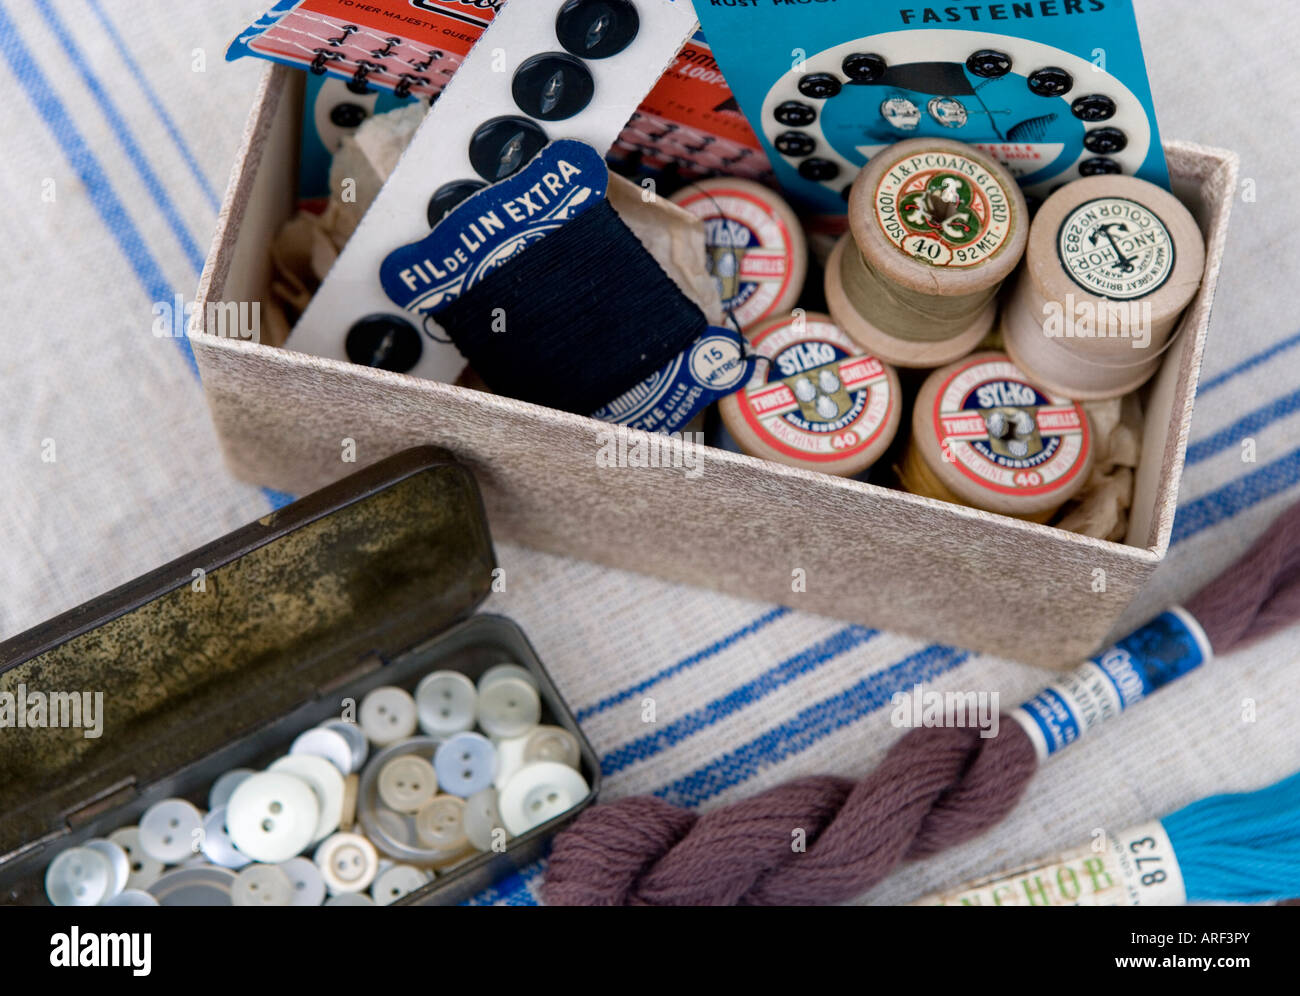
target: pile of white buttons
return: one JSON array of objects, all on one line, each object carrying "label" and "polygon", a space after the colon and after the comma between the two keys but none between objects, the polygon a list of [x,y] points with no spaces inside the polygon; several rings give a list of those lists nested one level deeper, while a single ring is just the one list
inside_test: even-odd
[{"label": "pile of white buttons", "polygon": [[412,694],[395,686],[376,687],[361,700],[356,723],[334,718],[297,736],[287,753],[262,771],[234,768],[211,785],[206,814],[185,799],[164,799],[145,810],[138,824],[64,850],[47,867],[46,894],[55,906],[126,905],[388,905],[484,851],[505,851],[506,842],[578,805],[588,794],[577,738],[559,726],[540,725],[542,708],[536,680],[526,668],[508,663],[489,668],[476,684],[459,671],[441,670],[426,675]]}]

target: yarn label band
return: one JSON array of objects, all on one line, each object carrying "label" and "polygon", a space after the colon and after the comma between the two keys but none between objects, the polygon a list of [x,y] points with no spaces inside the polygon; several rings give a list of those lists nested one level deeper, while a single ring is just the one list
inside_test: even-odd
[{"label": "yarn label band", "polygon": [[980,163],[959,153],[936,150],[911,155],[892,165],[878,183],[873,200],[876,219],[885,236],[902,251],[922,262],[938,267],[965,268],[976,266],[995,255],[1006,244],[1014,222],[1010,199],[999,180]]},{"label": "yarn label band", "polygon": [[1055,492],[1069,485],[1087,464],[1090,441],[1087,418],[1081,407],[1068,399],[1043,394],[1010,360],[983,358],[960,367],[945,380],[936,395],[933,412],[933,428],[944,459],[977,485],[1003,495],[1032,496]]},{"label": "yarn label band", "polygon": [[1199,624],[1181,607],[1167,611],[1068,674],[1010,713],[1024,729],[1042,761],[1178,678],[1198,668],[1213,655],[1208,640]]},{"label": "yarn label band", "polygon": [[1130,300],[1148,296],[1164,285],[1173,272],[1176,254],[1172,235],[1160,217],[1144,205],[1126,198],[1104,197],[1083,203],[1067,216],[1061,224],[1057,240],[1059,258],[1066,272],[1075,283],[1089,293],[1113,300]]},{"label": "yarn label band", "polygon": [[1152,821],[1111,836],[1099,837],[1092,844],[1064,852],[1047,860],[974,882],[954,891],[929,895],[911,904],[921,906],[1155,906],[1183,905],[1186,901],[1185,884],[1169,836],[1160,822]]},{"label": "yarn label band", "polygon": [[884,431],[896,403],[884,364],[874,356],[864,355],[837,326],[827,321],[791,319],[761,332],[750,341],[755,351],[769,362],[761,363],[740,397],[740,413],[746,425],[776,451],[798,459],[823,462],[838,461],[873,446]]}]

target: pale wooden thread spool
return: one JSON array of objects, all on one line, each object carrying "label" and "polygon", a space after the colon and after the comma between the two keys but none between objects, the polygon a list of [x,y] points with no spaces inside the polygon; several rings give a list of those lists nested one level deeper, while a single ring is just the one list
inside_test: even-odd
[{"label": "pale wooden thread spool", "polygon": [[[918,368],[941,366],[971,352],[992,328],[996,317],[998,289],[1020,260],[1028,237],[1028,215],[1023,196],[1014,180],[998,163],[970,146],[944,139],[915,139],[896,144],[874,157],[855,181],[849,201],[850,234],[840,240],[827,263],[825,289],[829,308],[837,323],[866,350],[895,365]],[[964,182],[988,208],[979,237],[959,246],[937,237],[931,232],[915,232],[898,223],[898,202],[916,193],[916,177],[928,176],[926,183],[951,177]],[[932,218],[944,209],[946,189],[924,199]]]}]

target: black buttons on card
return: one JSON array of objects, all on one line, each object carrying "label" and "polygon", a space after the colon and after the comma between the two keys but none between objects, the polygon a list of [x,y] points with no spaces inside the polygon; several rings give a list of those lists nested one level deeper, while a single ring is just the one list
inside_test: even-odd
[{"label": "black buttons on card", "polygon": [[812,106],[796,101],[785,101],[776,107],[774,114],[775,119],[781,124],[793,127],[803,127],[811,124],[816,120],[817,112]]},{"label": "black buttons on card", "polygon": [[545,53],[528,58],[516,71],[512,85],[512,94],[518,107],[527,114],[540,120],[550,121],[567,119],[577,114],[587,107],[593,97],[595,86],[591,73],[581,60],[565,53]]},{"label": "black buttons on card", "polygon": [[818,158],[811,158],[803,161],[798,168],[799,174],[806,179],[818,182],[831,180],[838,176],[840,172],[839,164],[829,160]]},{"label": "black buttons on card", "polygon": [[828,99],[840,94],[842,87],[840,80],[834,75],[830,73],[814,73],[803,76],[798,83],[798,89],[800,93],[807,97],[815,99]]},{"label": "black buttons on card", "polygon": [[1027,82],[1030,90],[1037,95],[1045,97],[1057,97],[1069,92],[1074,83],[1072,75],[1064,69],[1057,67],[1045,67],[1033,72],[1028,78]]},{"label": "black buttons on card", "polygon": [[398,372],[408,371],[416,365],[423,350],[419,332],[409,321],[397,315],[373,314],[355,322],[346,336],[345,349],[349,359],[358,364]]},{"label": "black buttons on card", "polygon": [[887,70],[887,62],[882,56],[872,53],[855,53],[847,56],[842,62],[842,70],[852,83],[873,83],[880,79]]},{"label": "black buttons on card", "polygon": [[452,210],[472,194],[484,188],[487,184],[477,180],[458,180],[445,184],[436,191],[429,200],[426,212],[428,223],[432,228]]},{"label": "black buttons on card", "polygon": [[332,108],[329,113],[329,119],[335,126],[346,129],[354,129],[360,126],[370,114],[364,106],[352,103],[341,103]]},{"label": "black buttons on card", "polygon": [[788,131],[776,137],[773,144],[782,154],[796,158],[809,155],[816,149],[816,142],[814,138],[804,133],[796,131]]},{"label": "black buttons on card", "polygon": [[568,0],[561,8],[556,21],[556,34],[561,44],[568,52],[585,59],[601,59],[613,56],[624,50],[637,36],[639,29],[639,16],[633,3],[628,0]]},{"label": "black buttons on card", "polygon": [[506,178],[514,173],[534,157],[549,141],[544,131],[535,123],[527,118],[505,116],[489,120],[477,128],[471,138],[469,152],[470,162],[477,173],[490,183]]},{"label": "black buttons on card", "polygon": [[1000,78],[1010,72],[1012,65],[1012,60],[1010,56],[997,50],[986,49],[977,51],[971,54],[966,61],[966,67],[972,74],[982,78],[993,79]]},{"label": "black buttons on card", "polygon": [[1103,121],[1113,117],[1116,112],[1116,105],[1110,97],[1100,94],[1091,94],[1077,98],[1072,104],[1071,109],[1076,118],[1088,122]]},{"label": "black buttons on card", "polygon": [[1082,176],[1090,176],[1122,173],[1122,167],[1115,160],[1105,157],[1093,157],[1082,161],[1079,165],[1079,171]]},{"label": "black buttons on card", "polygon": [[1127,137],[1122,130],[1112,127],[1103,127],[1086,132],[1082,143],[1088,151],[1101,155],[1109,155],[1119,153],[1127,147],[1128,142]]}]

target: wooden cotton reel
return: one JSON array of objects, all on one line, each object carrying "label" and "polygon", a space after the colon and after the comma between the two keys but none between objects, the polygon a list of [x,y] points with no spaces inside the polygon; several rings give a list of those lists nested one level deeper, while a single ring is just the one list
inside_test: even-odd
[{"label": "wooden cotton reel", "polygon": [[901,391],[897,374],[888,364],[863,353],[825,314],[797,312],[768,320],[746,334],[753,351],[761,357],[749,385],[719,401],[719,413],[727,431],[743,453],[823,473],[852,477],[862,474],[883,454],[895,437],[901,418]]},{"label": "wooden cotton reel", "polygon": [[853,185],[848,208],[850,232],[839,241],[826,266],[825,292],[832,317],[863,349],[895,365],[922,368],[942,365],[968,354],[993,327],[997,311],[996,292],[1023,256],[1029,230],[1026,203],[1015,181],[999,163],[973,147],[943,139],[913,139],[893,145],[872,158]]},{"label": "wooden cotton reel", "polygon": [[1093,459],[1090,422],[1081,406],[1074,401],[1047,393],[1023,373],[1004,353],[982,351],[932,373],[921,387],[913,410],[912,435],[900,474],[904,488],[914,493],[1037,522],[1048,522],[1064,502],[1077,494],[1088,479]]},{"label": "wooden cotton reel", "polygon": [[1091,400],[1119,397],[1136,389],[1156,372],[1182,313],[1200,286],[1205,260],[1203,239],[1190,212],[1164,189],[1132,176],[1106,175],[1076,180],[1057,191],[1044,203],[1031,227],[1025,265],[1003,313],[1002,328],[1006,351],[1024,369],[1046,387],[1076,399]]}]

